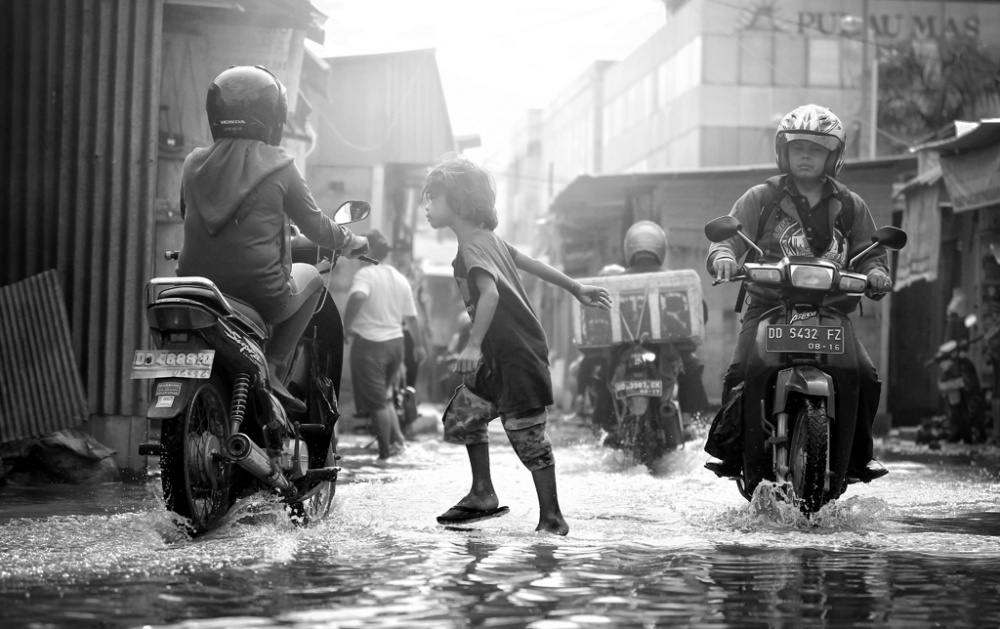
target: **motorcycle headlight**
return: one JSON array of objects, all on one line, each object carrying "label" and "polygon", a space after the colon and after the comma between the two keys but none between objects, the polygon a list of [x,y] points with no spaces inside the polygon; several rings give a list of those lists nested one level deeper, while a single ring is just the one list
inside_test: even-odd
[{"label": "motorcycle headlight", "polygon": [[834,275],[833,269],[819,266],[799,265],[790,265],[790,277],[792,285],[799,288],[803,288],[821,290],[828,290],[832,288]]},{"label": "motorcycle headlight", "polygon": [[759,268],[747,270],[751,281],[761,283],[780,283],[781,279],[781,274],[779,269],[775,268]]},{"label": "motorcycle headlight", "polygon": [[867,279],[861,276],[842,274],[839,281],[839,287],[841,291],[849,293],[863,293],[867,286]]}]

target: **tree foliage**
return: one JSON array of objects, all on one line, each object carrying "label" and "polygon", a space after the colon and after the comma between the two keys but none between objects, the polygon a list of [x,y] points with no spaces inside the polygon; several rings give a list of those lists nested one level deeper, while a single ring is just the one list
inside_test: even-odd
[{"label": "tree foliage", "polygon": [[[910,40],[887,46],[879,46],[879,101],[878,122],[880,130],[910,145],[917,144],[926,140],[956,120],[976,120],[989,117],[1000,117],[1000,47],[969,38],[953,37],[944,39]],[[896,147],[884,152],[898,152],[905,147]]]}]

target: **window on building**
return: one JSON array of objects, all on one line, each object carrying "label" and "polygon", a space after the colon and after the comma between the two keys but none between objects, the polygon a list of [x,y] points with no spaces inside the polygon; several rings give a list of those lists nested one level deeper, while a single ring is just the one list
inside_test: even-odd
[{"label": "window on building", "polygon": [[744,85],[771,85],[774,65],[774,35],[743,31],[740,36],[740,83]]},{"label": "window on building", "polygon": [[774,72],[774,85],[779,86],[801,87],[806,85],[807,39],[803,37],[776,37],[775,41]]},{"label": "window on building", "polygon": [[820,38],[810,38],[808,42],[808,86],[813,87],[839,87],[841,78],[840,49],[841,43],[839,39]]},{"label": "window on building", "polygon": [[699,84],[702,76],[702,40],[700,36],[690,41],[680,49],[674,59],[675,63],[673,74],[676,78],[676,90],[672,97],[678,97]]},{"label": "window on building", "polygon": [[738,43],[733,37],[718,35],[707,35],[704,39],[703,51],[704,57],[704,80],[706,84],[725,85],[737,84],[739,75],[739,66],[736,60],[740,58]]}]

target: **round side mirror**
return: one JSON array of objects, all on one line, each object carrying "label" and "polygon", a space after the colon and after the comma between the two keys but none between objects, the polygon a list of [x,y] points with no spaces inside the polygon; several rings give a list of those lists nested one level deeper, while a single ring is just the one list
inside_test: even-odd
[{"label": "round side mirror", "polygon": [[907,242],[907,236],[906,232],[898,228],[890,226],[879,228],[872,237],[872,242],[880,245],[892,250],[898,250],[903,248]]},{"label": "round side mirror", "polygon": [[364,201],[347,201],[338,207],[333,217],[334,221],[340,224],[344,224],[356,222],[363,220],[369,216],[371,211],[371,207],[369,203]]},{"label": "round side mirror", "polygon": [[714,219],[707,224],[704,229],[706,235],[709,240],[713,242],[720,242],[736,235],[741,230],[741,225],[735,217],[728,215]]}]

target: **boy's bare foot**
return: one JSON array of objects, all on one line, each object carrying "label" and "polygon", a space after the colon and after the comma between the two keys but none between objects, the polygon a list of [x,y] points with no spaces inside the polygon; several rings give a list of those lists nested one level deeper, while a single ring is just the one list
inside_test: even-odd
[{"label": "boy's bare foot", "polygon": [[562,516],[541,517],[535,531],[564,536],[568,534],[569,530],[569,526]]}]

